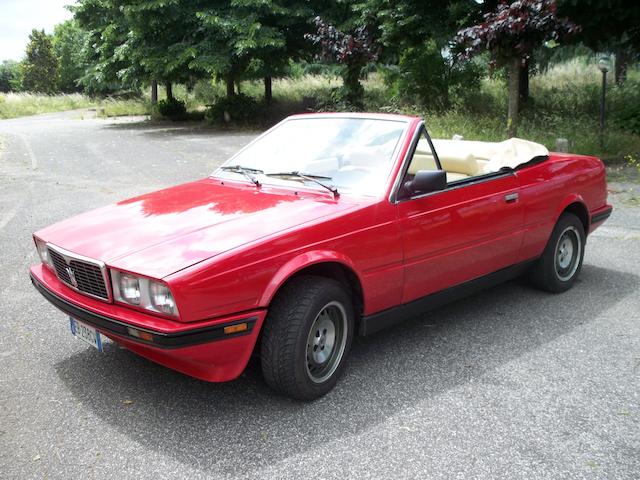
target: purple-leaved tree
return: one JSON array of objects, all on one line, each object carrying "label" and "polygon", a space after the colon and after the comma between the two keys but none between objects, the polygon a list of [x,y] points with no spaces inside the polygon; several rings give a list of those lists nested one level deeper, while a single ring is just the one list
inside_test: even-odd
[{"label": "purple-leaved tree", "polygon": [[324,22],[320,17],[316,17],[314,21],[316,28],[316,34],[306,34],[305,37],[321,47],[321,58],[326,61],[337,63],[342,66],[342,76],[344,88],[344,99],[351,105],[359,109],[363,108],[364,90],[360,80],[363,76],[364,67],[370,62],[377,60],[378,50],[366,26],[357,27],[352,33],[342,32],[332,25]]},{"label": "purple-leaved tree", "polygon": [[509,138],[517,135],[519,104],[519,83],[520,67],[530,56],[535,48],[548,41],[559,41],[566,37],[579,31],[579,26],[565,18],[559,18],[556,13],[556,0],[518,0],[510,3],[504,2],[499,3],[495,11],[487,13],[481,23],[461,30],[457,33],[455,41],[462,48],[460,56],[466,59],[485,51],[490,51],[493,64],[507,67],[509,74],[509,93],[507,131]]}]

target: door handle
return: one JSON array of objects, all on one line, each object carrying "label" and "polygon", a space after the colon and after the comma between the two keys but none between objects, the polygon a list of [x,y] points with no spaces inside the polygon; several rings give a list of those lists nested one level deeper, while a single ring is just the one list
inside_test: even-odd
[{"label": "door handle", "polygon": [[504,198],[507,203],[512,203],[517,202],[517,201],[519,198],[519,194],[517,192],[506,194]]}]

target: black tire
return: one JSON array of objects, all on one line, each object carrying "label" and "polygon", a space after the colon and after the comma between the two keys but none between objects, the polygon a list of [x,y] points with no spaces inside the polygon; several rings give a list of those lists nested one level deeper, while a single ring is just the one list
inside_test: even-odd
[{"label": "black tire", "polygon": [[542,255],[530,271],[530,280],[537,288],[554,293],[561,293],[572,287],[582,267],[586,242],[586,237],[583,224],[577,216],[565,211],[558,220]]},{"label": "black tire", "polygon": [[[354,315],[352,301],[342,284],[334,280],[316,276],[306,275],[297,277],[284,286],[272,302],[263,329],[261,344],[261,361],[263,374],[266,382],[273,389],[287,396],[300,400],[313,400],[327,393],[334,387],[344,368],[346,358],[352,342],[354,330]],[[327,357],[324,364],[315,360],[325,353]],[[325,331],[318,336],[312,335],[312,326],[316,332]]]}]

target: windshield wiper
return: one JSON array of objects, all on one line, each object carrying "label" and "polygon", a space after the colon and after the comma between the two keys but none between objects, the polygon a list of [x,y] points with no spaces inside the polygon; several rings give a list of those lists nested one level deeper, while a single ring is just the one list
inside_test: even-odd
[{"label": "windshield wiper", "polygon": [[262,170],[245,167],[238,165],[232,165],[228,166],[223,166],[219,168],[224,171],[228,171],[241,174],[243,175],[258,187],[262,186],[257,178],[253,174],[261,174],[265,173]]},{"label": "windshield wiper", "polygon": [[274,177],[297,177],[307,181],[313,182],[319,185],[328,190],[336,196],[339,196],[339,192],[335,186],[324,183],[319,180],[331,180],[331,177],[312,174],[303,173],[296,171],[289,172],[267,173],[266,172],[265,176]]}]

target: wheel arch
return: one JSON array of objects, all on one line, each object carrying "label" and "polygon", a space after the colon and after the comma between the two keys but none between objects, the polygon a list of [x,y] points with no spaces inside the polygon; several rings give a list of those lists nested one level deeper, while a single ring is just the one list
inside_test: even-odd
[{"label": "wheel arch", "polygon": [[580,220],[584,228],[585,235],[589,234],[590,222],[589,211],[583,199],[580,195],[575,194],[567,197],[563,203],[561,208],[556,216],[556,223],[562,213],[568,212],[577,216]]},{"label": "wheel arch", "polygon": [[339,253],[330,251],[313,251],[307,252],[292,259],[280,268],[269,283],[260,300],[260,306],[267,307],[281,288],[286,284],[301,275],[315,275],[333,279],[344,285],[353,300],[356,319],[356,325],[364,309],[364,292],[362,282],[355,267],[349,258]]}]

